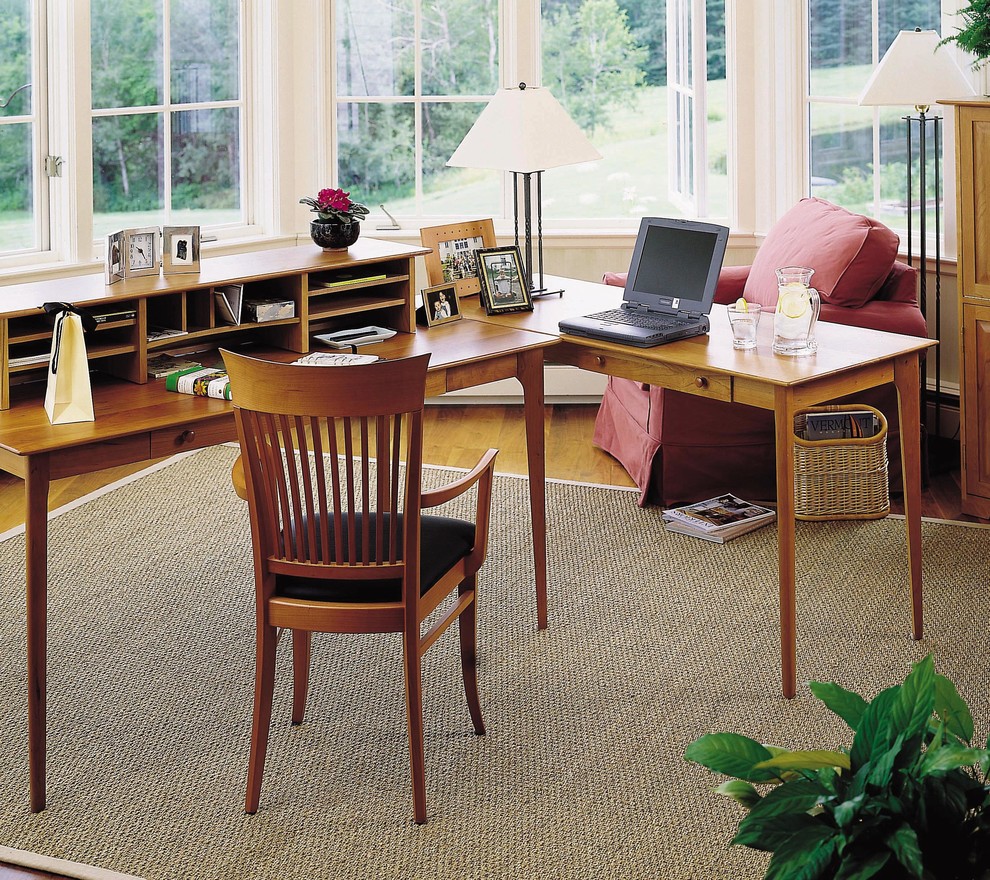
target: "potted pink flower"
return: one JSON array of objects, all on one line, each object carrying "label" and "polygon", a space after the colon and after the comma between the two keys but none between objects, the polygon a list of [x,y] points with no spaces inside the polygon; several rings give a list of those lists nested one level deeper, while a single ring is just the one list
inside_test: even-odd
[{"label": "potted pink flower", "polygon": [[325,250],[344,250],[358,240],[360,232],[360,223],[369,213],[368,207],[351,199],[350,193],[339,189],[324,188],[320,190],[315,198],[307,197],[300,199],[300,203],[308,205],[318,217],[310,223],[310,231],[314,242]]}]

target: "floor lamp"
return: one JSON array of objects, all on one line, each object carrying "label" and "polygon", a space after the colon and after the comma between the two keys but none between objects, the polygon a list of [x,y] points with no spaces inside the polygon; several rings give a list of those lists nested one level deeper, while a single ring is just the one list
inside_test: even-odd
[{"label": "floor lamp", "polygon": [[[513,173],[513,200],[516,247],[520,239],[519,190],[523,192],[524,266],[527,285],[533,296],[562,294],[562,290],[548,290],[544,287],[542,217],[542,174],[546,169],[578,164],[603,158],[548,90],[520,83],[518,88],[500,89],[485,108],[446,164],[450,166],[500,170]],[[536,209],[536,246],[539,280],[534,288],[533,255],[534,247],[533,224],[533,187],[535,183]]]},{"label": "floor lamp", "polygon": [[[912,164],[915,153],[913,142],[917,131],[918,148],[919,264],[920,268],[919,303],[927,322],[932,311],[935,339],[941,338],[941,118],[928,112],[938,100],[972,96],[976,91],[944,47],[939,47],[940,37],[935,31],[917,28],[913,31],[900,31],[873,73],[859,99],[859,104],[873,106],[914,106],[915,114],[902,117],[906,124],[907,206],[907,260],[913,266],[913,240],[914,188]],[[930,310],[927,293],[928,245],[927,203],[928,138],[929,130],[932,134],[933,152],[932,161],[934,189],[934,299]],[[940,437],[941,387],[941,348],[936,346],[933,353],[935,378],[933,434]],[[927,361],[922,364],[921,386],[922,423],[927,425]]]}]

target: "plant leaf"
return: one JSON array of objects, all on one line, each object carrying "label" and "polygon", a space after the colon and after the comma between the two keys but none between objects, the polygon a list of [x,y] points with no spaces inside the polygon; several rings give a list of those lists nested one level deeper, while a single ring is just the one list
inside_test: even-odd
[{"label": "plant leaf", "polygon": [[751,784],[742,780],[732,779],[721,784],[715,790],[716,793],[732,798],[744,807],[748,809],[752,808],[755,804],[761,800],[761,796]]},{"label": "plant leaf", "polygon": [[924,869],[919,841],[914,830],[906,824],[902,824],[887,838],[887,845],[900,863],[910,875],[921,880]]},{"label": "plant leaf", "polygon": [[954,684],[944,676],[936,674],[935,679],[936,700],[935,712],[944,723],[948,731],[968,744],[972,739],[974,731],[974,722],[970,711],[966,703],[960,696]]},{"label": "plant leaf", "polygon": [[891,729],[901,734],[905,740],[922,735],[926,732],[929,719],[934,711],[936,701],[935,688],[935,676],[932,655],[930,654],[915,664],[900,689],[898,698],[891,707],[890,719]]},{"label": "plant leaf", "polygon": [[800,770],[809,770],[827,767],[838,767],[844,769],[850,769],[850,758],[846,753],[824,750],[808,750],[806,751],[793,751],[775,755],[757,764],[754,769],[772,768],[777,769]]},{"label": "plant leaf", "polygon": [[761,817],[750,812],[740,823],[732,844],[741,845],[767,852],[773,852],[795,835],[804,833],[819,834],[818,828],[828,828],[824,822],[805,813],[793,813]]},{"label": "plant leaf", "polygon": [[777,779],[771,771],[754,769],[755,765],[770,758],[771,754],[764,746],[752,739],[735,733],[715,733],[704,735],[690,744],[685,751],[685,758],[716,772],[753,782],[768,782]]},{"label": "plant leaf", "polygon": [[868,784],[881,788],[885,788],[889,786],[892,779],[894,765],[903,745],[904,735],[900,733],[890,749],[871,762],[872,765],[867,780]]},{"label": "plant leaf", "polygon": [[895,685],[879,693],[868,706],[857,728],[850,753],[852,769],[857,770],[871,760],[875,749],[887,750],[891,746],[890,731],[890,715],[894,704],[899,698],[900,685]]},{"label": "plant leaf", "polygon": [[891,853],[888,849],[873,852],[863,860],[852,857],[844,857],[839,869],[833,880],[867,880],[880,872],[890,859]]},{"label": "plant leaf", "polygon": [[841,828],[848,827],[857,816],[860,808],[865,798],[865,794],[860,794],[855,797],[841,803],[833,809],[832,813],[837,825]]},{"label": "plant leaf", "polygon": [[821,802],[827,795],[814,781],[802,778],[795,781],[786,783],[770,791],[751,811],[750,815],[760,819],[787,814],[799,814],[806,813]]},{"label": "plant leaf", "polygon": [[819,699],[832,711],[844,720],[852,730],[856,730],[868,704],[860,695],[845,689],[834,683],[809,682],[809,687],[812,693]]},{"label": "plant leaf", "polygon": [[839,842],[834,830],[820,824],[817,829],[793,835],[790,839],[775,851],[763,880],[815,880],[828,876],[826,872],[836,853]]},{"label": "plant leaf", "polygon": [[987,758],[984,750],[966,747],[953,743],[948,743],[940,748],[926,752],[920,767],[921,775],[937,775],[946,773],[961,767],[974,766]]}]

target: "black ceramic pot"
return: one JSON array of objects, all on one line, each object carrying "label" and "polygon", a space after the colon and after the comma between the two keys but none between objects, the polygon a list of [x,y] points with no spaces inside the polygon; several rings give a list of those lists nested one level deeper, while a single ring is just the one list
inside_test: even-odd
[{"label": "black ceramic pot", "polygon": [[314,243],[325,250],[345,250],[357,241],[360,234],[360,222],[356,221],[344,222],[321,220],[313,220],[310,224],[310,232]]}]

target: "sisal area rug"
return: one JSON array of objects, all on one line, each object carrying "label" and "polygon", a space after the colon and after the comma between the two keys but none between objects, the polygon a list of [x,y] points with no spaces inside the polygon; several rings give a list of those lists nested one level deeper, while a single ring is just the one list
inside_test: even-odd
[{"label": "sisal area rug", "polygon": [[[491,551],[480,586],[480,678],[488,735],[473,736],[460,682],[455,633],[448,633],[428,653],[424,671],[429,824],[412,824],[399,637],[317,636],[307,722],[289,725],[291,676],[282,661],[261,808],[255,817],[242,813],[253,689],[253,583],[246,511],[228,484],[234,450],[222,447],[194,454],[80,506],[50,523],[49,807],[38,816],[28,813],[22,536],[9,537],[0,551],[0,844],[157,880],[365,878],[760,878],[767,862],[760,854],[728,844],[742,811],[710,790],[721,780],[682,759],[686,744],[707,731],[730,730],[791,747],[834,747],[847,743],[847,730],[809,694],[807,680],[834,680],[867,696],[903,679],[911,663],[932,652],[938,670],[953,679],[973,709],[981,744],[988,734],[988,529],[924,523],[926,638],[910,641],[903,521],[798,524],[798,697],[785,701],[779,691],[775,529],[767,526],[723,546],[663,532],[657,510],[640,510],[626,490],[548,483],[550,627],[536,631],[526,480],[500,476],[496,482]],[[450,472],[429,471],[431,486],[450,478]]]}]

